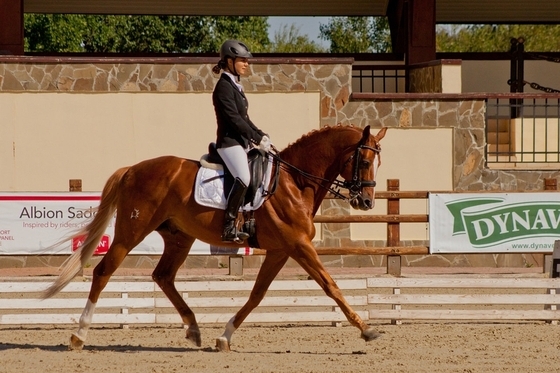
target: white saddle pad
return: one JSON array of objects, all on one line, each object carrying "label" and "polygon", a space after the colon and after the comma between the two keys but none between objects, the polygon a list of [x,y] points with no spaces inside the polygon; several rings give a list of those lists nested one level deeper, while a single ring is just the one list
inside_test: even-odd
[{"label": "white saddle pad", "polygon": [[[195,199],[198,204],[205,206],[225,210],[227,203],[227,199],[224,192],[224,186],[223,169],[209,168],[202,165],[197,174],[195,184]],[[268,192],[271,175],[271,160],[270,158],[262,185],[258,189],[252,202],[240,207],[240,211],[250,211],[258,209],[264,202],[263,192]]]}]

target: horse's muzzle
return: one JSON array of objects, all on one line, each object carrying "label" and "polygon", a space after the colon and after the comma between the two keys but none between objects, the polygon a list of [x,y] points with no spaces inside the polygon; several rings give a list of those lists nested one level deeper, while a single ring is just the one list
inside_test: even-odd
[{"label": "horse's muzzle", "polygon": [[358,195],[358,196],[350,201],[350,205],[355,209],[364,211],[369,210],[373,208],[375,204],[374,200],[368,197],[363,197],[362,195]]}]

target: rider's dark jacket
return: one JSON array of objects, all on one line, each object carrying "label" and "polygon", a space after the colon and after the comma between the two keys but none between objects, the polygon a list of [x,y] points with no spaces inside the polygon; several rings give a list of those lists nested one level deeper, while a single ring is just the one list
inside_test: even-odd
[{"label": "rider's dark jacket", "polygon": [[212,95],[217,121],[217,137],[216,144],[218,148],[240,145],[246,149],[250,142],[258,145],[265,134],[253,124],[248,115],[248,102],[246,96],[236,85],[227,74],[223,73],[216,85]]}]

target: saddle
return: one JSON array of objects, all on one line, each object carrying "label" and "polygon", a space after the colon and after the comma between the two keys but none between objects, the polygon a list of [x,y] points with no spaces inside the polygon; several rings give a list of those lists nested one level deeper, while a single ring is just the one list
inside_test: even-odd
[{"label": "saddle", "polygon": [[[255,226],[254,211],[260,207],[268,195],[273,193],[277,183],[278,169],[274,176],[271,175],[271,168],[268,155],[262,150],[255,148],[250,150],[248,154],[248,161],[251,178],[241,209],[244,218],[243,231],[250,234],[248,242],[251,247],[259,247]],[[234,183],[234,178],[217,152],[215,143],[210,143],[207,154],[200,158],[201,166],[197,174],[195,189],[195,200],[202,205],[217,208],[225,208],[226,199]]]},{"label": "saddle", "polygon": [[[265,177],[269,161],[265,152],[257,148],[253,148],[247,154],[248,158],[249,170],[251,175],[251,179],[245,197],[244,204],[251,203],[254,199],[259,188],[263,184]],[[201,165],[204,167],[219,170],[223,170],[224,186],[224,194],[228,196],[234,182],[234,178],[227,168],[217,151],[216,144],[213,142],[208,145],[208,153],[201,158]]]}]

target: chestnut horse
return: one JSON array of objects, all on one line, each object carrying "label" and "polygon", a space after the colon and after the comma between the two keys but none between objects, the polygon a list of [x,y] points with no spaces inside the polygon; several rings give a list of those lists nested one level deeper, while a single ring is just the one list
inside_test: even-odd
[{"label": "chestnut horse", "polygon": [[[337,304],[350,323],[361,331],[361,337],[367,341],[375,339],[380,335],[365,323],[346,301],[338,287],[324,267],[312,243],[315,232],[313,218],[329,190],[340,197],[340,187],[348,189],[350,205],[355,209],[368,210],[374,206],[375,173],[380,162],[380,140],[385,136],[386,128],[382,128],[375,136],[371,135],[369,125],[364,130],[351,126],[334,126],[312,131],[274,156],[274,167],[280,167],[277,189],[254,214],[259,244],[266,254],[248,301],[228,322],[223,335],[216,339],[218,350],[229,351],[232,335],[253,309],[260,303],[271,283],[289,258],[295,260]],[[78,330],[71,336],[69,349],[82,349],[96,304],[102,291],[112,275],[129,252],[154,230],[162,236],[165,250],[151,276],[175,307],[187,329],[186,338],[200,347],[201,337],[195,315],[178,292],[174,283],[177,270],[184,263],[195,238],[213,245],[235,247],[243,246],[233,243],[222,243],[220,237],[225,212],[196,204],[193,189],[200,162],[169,156],[164,156],[119,169],[109,178],[104,187],[97,213],[91,222],[77,234],[86,236],[85,242],[65,263],[59,276],[43,294],[45,298],[53,296],[68,284],[91,257],[116,211],[116,218],[114,238],[108,251],[94,269],[91,288],[85,308],[80,318]]]}]

